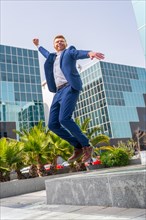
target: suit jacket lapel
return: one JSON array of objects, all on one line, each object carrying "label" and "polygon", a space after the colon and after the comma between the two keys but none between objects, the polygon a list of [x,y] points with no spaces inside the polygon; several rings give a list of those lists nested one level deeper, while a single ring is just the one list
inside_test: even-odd
[{"label": "suit jacket lapel", "polygon": [[62,65],[63,56],[66,50],[66,49],[61,53],[60,60],[60,69]]}]

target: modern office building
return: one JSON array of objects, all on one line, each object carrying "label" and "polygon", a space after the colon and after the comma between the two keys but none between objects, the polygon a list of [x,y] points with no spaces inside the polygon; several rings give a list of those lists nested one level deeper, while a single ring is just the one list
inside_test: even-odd
[{"label": "modern office building", "polygon": [[12,129],[19,130],[25,129],[28,130],[37,123],[41,120],[44,122],[44,109],[43,104],[41,83],[40,74],[38,55],[37,51],[3,45],[0,45],[0,137],[5,137],[16,138],[16,134],[15,134]]},{"label": "modern office building", "polygon": [[83,90],[80,95],[74,114],[74,118],[79,117],[82,123],[86,118],[91,118],[91,121],[89,125],[89,130],[97,125],[98,125],[102,128],[102,132],[108,135],[112,139],[117,139],[132,138],[134,131],[138,128],[145,129],[146,123],[146,106],[145,108],[146,100],[146,70],[143,68],[130,66],[111,63],[105,62],[96,62],[82,71],[80,74],[83,82]]},{"label": "modern office building", "polygon": [[136,18],[137,26],[139,32],[142,45],[144,50],[145,57],[146,59],[146,1],[144,0],[132,0],[133,10],[134,8],[134,13]]}]

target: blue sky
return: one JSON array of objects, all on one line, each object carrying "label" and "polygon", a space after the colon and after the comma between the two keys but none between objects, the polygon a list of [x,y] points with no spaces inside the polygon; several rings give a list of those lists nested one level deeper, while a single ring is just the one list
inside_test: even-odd
[{"label": "blue sky", "polygon": [[[52,44],[54,37],[58,34],[63,34],[66,38],[69,45],[74,45],[78,49],[91,50],[104,53],[105,55],[105,61],[136,66],[145,66],[145,62],[143,50],[140,41],[139,34],[137,30],[136,21],[133,10],[131,0],[124,0],[120,1],[118,0],[110,1],[112,0],[103,1],[105,0],[87,1],[63,1],[35,0],[31,1],[27,0],[22,1],[22,0],[17,1],[11,0],[1,0],[1,44],[25,48],[32,49],[36,49],[31,40],[36,37],[40,39],[40,44],[50,51],[54,51],[53,44]],[[44,58],[40,56],[41,73],[43,66]],[[84,63],[89,62],[88,58]],[[43,79],[43,72],[41,74]]]}]

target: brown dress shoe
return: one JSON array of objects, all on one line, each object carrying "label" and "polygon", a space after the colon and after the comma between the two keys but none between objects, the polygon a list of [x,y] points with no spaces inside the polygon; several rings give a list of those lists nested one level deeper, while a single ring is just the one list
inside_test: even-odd
[{"label": "brown dress shoe", "polygon": [[87,147],[83,147],[82,150],[83,148],[83,154],[82,163],[84,163],[91,159],[93,151],[93,147],[91,146]]},{"label": "brown dress shoe", "polygon": [[75,148],[74,151],[73,155],[68,159],[69,164],[70,163],[75,161],[81,157],[83,153],[82,147],[81,149]]}]

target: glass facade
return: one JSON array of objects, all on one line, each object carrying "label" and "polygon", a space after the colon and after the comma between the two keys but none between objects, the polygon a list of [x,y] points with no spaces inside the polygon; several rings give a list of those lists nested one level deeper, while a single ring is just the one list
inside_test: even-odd
[{"label": "glass facade", "polygon": [[[145,99],[144,94],[146,94],[146,70],[143,68],[129,66],[123,65],[104,62],[97,62],[91,66],[81,72],[81,77],[83,81],[83,89],[81,93],[74,113],[74,118],[79,117],[82,123],[85,118],[91,118],[91,121],[89,125],[89,130],[97,125],[101,126],[103,132],[112,138],[128,138],[132,137],[133,130],[135,127],[132,128],[132,123],[139,123],[139,113],[138,108],[145,108]],[[146,117],[144,116],[144,123],[146,123]]]},{"label": "glass facade", "polygon": [[37,51],[3,45],[0,45],[0,136],[2,137],[4,136],[13,137],[14,134],[13,129],[20,130],[25,129],[29,130],[33,126],[39,122],[40,120],[44,121],[44,109],[43,104],[41,83],[40,74],[38,55]]},{"label": "glass facade", "polygon": [[140,36],[141,42],[144,50],[145,58],[146,56],[146,1],[144,0],[132,0],[132,3],[136,19],[138,29]]}]

